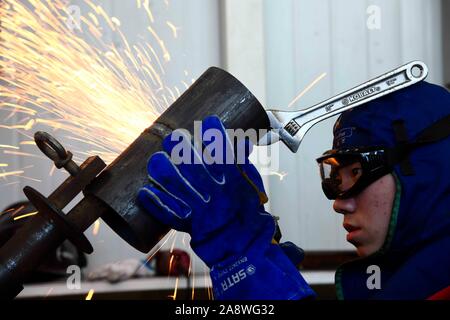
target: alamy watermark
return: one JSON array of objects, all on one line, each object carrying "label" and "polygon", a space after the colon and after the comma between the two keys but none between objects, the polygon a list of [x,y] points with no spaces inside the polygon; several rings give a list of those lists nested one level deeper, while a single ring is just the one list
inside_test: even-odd
[{"label": "alamy watermark", "polygon": [[80,290],[81,288],[81,270],[79,266],[77,265],[71,265],[67,268],[66,272],[68,275],[66,282],[66,285],[69,290]]},{"label": "alamy watermark", "polygon": [[65,23],[67,27],[70,31],[80,30],[81,32],[81,9],[79,6],[75,5],[71,5],[66,8],[66,10],[68,15],[66,20]]},{"label": "alamy watermark", "polygon": [[370,275],[367,279],[366,284],[367,288],[370,290],[380,290],[381,288],[381,269],[379,266],[375,265],[371,265],[367,267],[366,273]]},{"label": "alamy watermark", "polygon": [[381,28],[381,9],[379,6],[375,5],[371,5],[367,7],[366,12],[368,16],[366,22],[367,28],[370,30],[380,30]]}]

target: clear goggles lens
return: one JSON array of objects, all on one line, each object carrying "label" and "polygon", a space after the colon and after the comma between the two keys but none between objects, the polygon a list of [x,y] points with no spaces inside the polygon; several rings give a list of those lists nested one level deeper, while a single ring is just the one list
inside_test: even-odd
[{"label": "clear goggles lens", "polygon": [[334,196],[347,192],[355,185],[362,176],[363,172],[363,167],[361,162],[356,159],[339,159],[335,157],[330,157],[320,162],[320,171],[322,180],[322,184],[326,187],[329,192],[334,194]]}]

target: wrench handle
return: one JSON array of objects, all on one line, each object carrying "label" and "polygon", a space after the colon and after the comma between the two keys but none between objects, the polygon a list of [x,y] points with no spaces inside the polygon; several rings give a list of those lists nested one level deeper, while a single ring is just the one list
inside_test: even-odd
[{"label": "wrench handle", "polygon": [[306,132],[313,126],[319,122],[352,108],[356,107],[383,96],[421,81],[428,75],[428,69],[424,62],[418,61],[413,61],[391,71],[337,95],[311,107],[298,111],[291,112],[283,111],[272,111],[277,119],[281,124],[279,135],[281,139],[293,152],[296,152]]},{"label": "wrench handle", "polygon": [[349,90],[342,93],[323,102],[304,110],[304,113],[299,117],[295,118],[301,125],[311,121],[315,124],[327,118],[341,113],[347,110],[381,97],[388,94],[416,83],[425,79],[428,73],[428,67],[422,62],[418,61],[414,61],[400,67]]}]

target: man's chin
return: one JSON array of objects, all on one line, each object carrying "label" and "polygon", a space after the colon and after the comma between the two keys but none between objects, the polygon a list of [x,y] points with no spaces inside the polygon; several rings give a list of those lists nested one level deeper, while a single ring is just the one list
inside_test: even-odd
[{"label": "man's chin", "polygon": [[360,257],[365,257],[369,255],[370,254],[367,249],[369,249],[364,244],[359,241],[358,241],[355,239],[347,237],[347,241],[355,247],[357,255]]},{"label": "man's chin", "polygon": [[363,250],[365,249],[361,247],[356,247],[356,252],[359,257],[367,257],[368,255],[366,251],[367,250]]},{"label": "man's chin", "polygon": [[355,247],[356,248],[356,252],[358,255],[358,256],[363,258],[371,255],[377,251],[373,249],[366,245],[352,243]]}]

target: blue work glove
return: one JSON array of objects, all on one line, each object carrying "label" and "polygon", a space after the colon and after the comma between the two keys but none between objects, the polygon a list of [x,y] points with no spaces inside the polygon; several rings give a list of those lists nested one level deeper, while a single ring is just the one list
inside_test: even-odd
[{"label": "blue work glove", "polygon": [[[262,180],[255,167],[245,157],[244,162],[236,165],[234,149],[219,118],[212,116],[205,119],[202,123],[203,149],[192,146],[191,137],[180,130],[176,130],[163,141],[164,152],[155,153],[149,160],[148,170],[151,183],[140,190],[138,198],[143,207],[157,219],[176,230],[191,234],[191,246],[195,253],[210,267],[215,299],[300,299],[315,296],[313,292],[277,243],[273,239],[276,229],[275,217],[264,211],[262,203],[266,200]],[[186,161],[180,163],[180,157]]]}]

